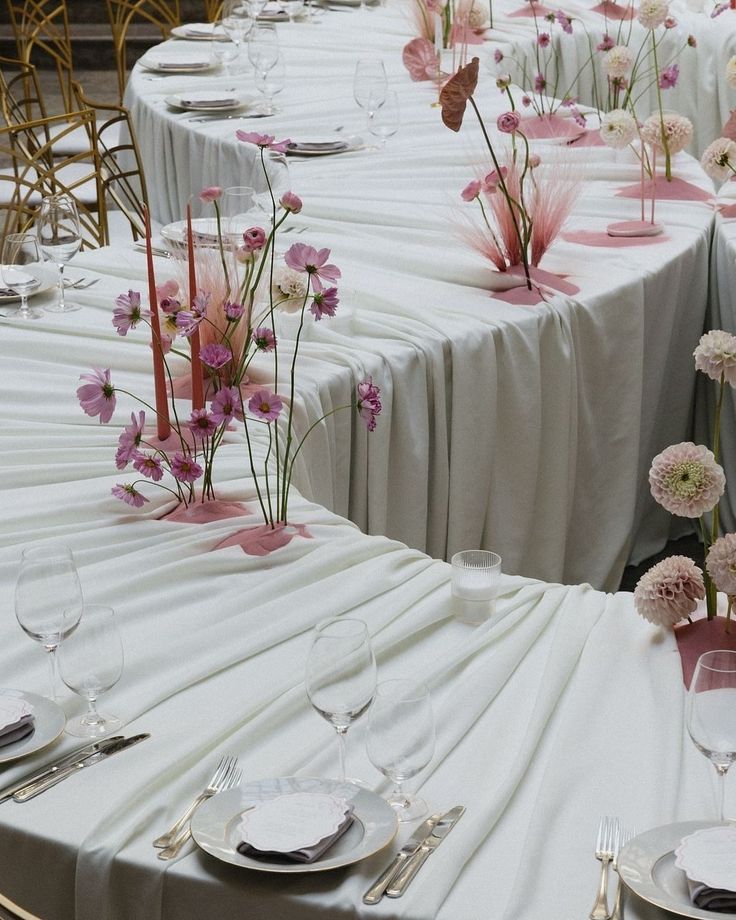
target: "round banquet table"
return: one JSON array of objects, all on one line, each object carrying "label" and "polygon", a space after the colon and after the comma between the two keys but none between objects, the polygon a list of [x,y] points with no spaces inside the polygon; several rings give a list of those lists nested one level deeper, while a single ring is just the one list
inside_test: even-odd
[{"label": "round banquet table", "polygon": [[[233,87],[226,76],[157,76],[136,67],[126,93],[149,176],[152,209],[161,221],[179,218],[190,195],[206,185],[244,184],[253,176],[257,149],[234,138],[237,127],[300,139],[341,127],[341,136],[366,133],[350,89],[356,59],[381,54],[401,104],[402,126],[383,151],[363,149],[338,156],[290,160],[290,184],[306,203],[295,224],[301,233],[282,239],[329,247],[343,274],[342,306],[354,318],[347,334],[321,321],[306,354],[323,386],[344,387],[361,365],[373,365],[392,415],[367,464],[350,443],[333,441],[327,475],[300,482],[304,494],[357,523],[365,532],[386,534],[442,559],[471,546],[491,547],[504,557],[504,571],[569,583],[587,581],[598,588],[615,589],[626,561],[641,559],[662,547],[673,521],[649,496],[646,476],[652,457],[667,445],[689,438],[694,382],[691,354],[703,329],[713,208],[705,201],[663,201],[657,206],[667,234],[652,244],[607,249],[558,239],[541,266],[568,276],[581,292],[530,308],[503,303],[488,292],[489,267],[459,240],[460,191],[483,160],[478,132],[469,118],[459,137],[441,126],[432,84],[413,84],[401,64],[401,47],[411,33],[404,8],[327,13],[317,22],[278,25],[289,78],[278,102],[283,111],[271,118],[198,122],[164,103],[170,93],[203,86]],[[540,152],[549,161],[562,156],[585,179],[568,228],[577,232],[604,231],[607,221],[634,215],[638,203],[614,194],[639,176],[632,154],[594,147],[545,148]],[[683,153],[675,158],[676,174],[711,195],[712,185],[695,161]],[[504,102],[487,72],[478,95],[491,125]],[[171,42],[168,51],[202,49],[203,43]],[[251,77],[245,73],[238,84],[247,90]]]}]

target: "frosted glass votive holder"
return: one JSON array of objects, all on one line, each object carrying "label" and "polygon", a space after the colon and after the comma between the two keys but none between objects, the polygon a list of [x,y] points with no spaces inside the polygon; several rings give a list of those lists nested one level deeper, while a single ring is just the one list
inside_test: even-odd
[{"label": "frosted glass votive holder", "polygon": [[453,615],[460,621],[476,625],[484,622],[494,615],[500,579],[502,559],[497,553],[483,550],[470,550],[457,553],[451,558],[452,572],[451,590]]}]

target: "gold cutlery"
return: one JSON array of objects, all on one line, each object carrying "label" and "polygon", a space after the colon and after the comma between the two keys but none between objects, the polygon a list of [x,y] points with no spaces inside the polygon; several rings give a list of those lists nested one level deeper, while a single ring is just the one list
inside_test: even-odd
[{"label": "gold cutlery", "polygon": [[598,890],[594,904],[589,915],[590,920],[610,920],[607,897],[608,869],[616,851],[620,837],[619,820],[614,818],[604,817],[599,824],[595,852],[595,856],[601,863],[599,883]]},{"label": "gold cutlery", "polygon": [[456,806],[442,816],[433,829],[431,833],[420,846],[415,854],[408,859],[388,887],[386,891],[387,896],[393,898],[401,897],[413,879],[429,857],[442,842],[465,812],[465,806]]},{"label": "gold cutlery", "polygon": [[394,859],[363,896],[363,902],[370,905],[378,903],[381,899],[396,875],[404,865],[417,851],[421,845],[429,836],[442,815],[438,813],[431,816],[422,823],[418,827],[397,854]]}]

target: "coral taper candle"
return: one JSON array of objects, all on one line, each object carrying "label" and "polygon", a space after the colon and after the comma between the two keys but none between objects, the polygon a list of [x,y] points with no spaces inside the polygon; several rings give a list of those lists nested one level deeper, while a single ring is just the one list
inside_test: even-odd
[{"label": "coral taper candle", "polygon": [[[204,408],[203,377],[200,356],[200,339],[199,332],[197,328],[190,337],[191,363],[192,407],[195,410]],[[191,212],[191,205],[187,204],[187,235],[189,278],[189,291],[190,309],[192,308],[197,291],[196,282],[196,269],[195,264]]]},{"label": "coral taper candle", "polygon": [[152,347],[155,394],[155,404],[157,416],[157,435],[160,441],[164,441],[169,437],[171,430],[165,378],[164,361],[158,312],[158,305],[152,253],[150,215],[144,206],[146,241],[146,248],[149,290],[149,304],[151,313]]}]

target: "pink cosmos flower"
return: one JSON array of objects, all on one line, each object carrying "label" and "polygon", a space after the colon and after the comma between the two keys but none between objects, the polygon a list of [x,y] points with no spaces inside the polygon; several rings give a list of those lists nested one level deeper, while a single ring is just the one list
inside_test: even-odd
[{"label": "pink cosmos flower", "polygon": [[534,83],[535,91],[539,93],[543,92],[546,87],[547,83],[545,78],[541,73],[537,73],[534,79]]},{"label": "pink cosmos flower", "polygon": [[325,315],[332,317],[335,313],[339,300],[336,287],[330,287],[314,293],[312,302],[309,309],[314,316],[317,322]]},{"label": "pink cosmos flower", "polygon": [[242,317],[244,310],[244,306],[238,303],[229,301],[225,303],[223,308],[225,315],[229,321],[235,321]]},{"label": "pink cosmos flower", "polygon": [[195,438],[203,440],[212,436],[217,429],[217,424],[206,409],[199,409],[191,412],[190,418],[186,425],[192,432]]},{"label": "pink cosmos flower", "polygon": [[171,459],[171,471],[173,476],[178,480],[182,482],[191,483],[195,482],[203,474],[203,469],[193,458],[186,456],[178,450]]},{"label": "pink cosmos flower", "polygon": [[669,447],[654,458],[649,474],[651,492],[656,501],[672,514],[692,518],[698,517],[714,508],[723,492],[725,485],[725,475],[720,465],[715,462],[713,453],[704,446],[687,441]]},{"label": "pink cosmos flower", "polygon": [[497,47],[494,51],[494,60],[496,64],[500,64],[504,57],[503,53]]},{"label": "pink cosmos flower", "polygon": [[686,556],[673,556],[665,559],[654,566],[640,578],[634,592],[634,603],[638,613],[650,622],[661,626],[670,628],[693,612],[697,606],[697,601],[705,598],[705,589],[701,570]]},{"label": "pink cosmos flower", "polygon": [[497,129],[503,133],[513,134],[517,131],[521,123],[521,119],[517,111],[509,111],[500,115],[497,120]]},{"label": "pink cosmos flower", "polygon": [[116,465],[119,470],[124,469],[131,460],[134,459],[138,452],[138,448],[141,442],[145,420],[145,412],[141,410],[138,415],[138,419],[136,419],[135,413],[131,413],[131,424],[125,427],[118,440],[118,449],[116,453]]},{"label": "pink cosmos flower", "polygon": [[550,37],[549,33],[544,32],[537,34],[537,43],[540,47],[545,48],[549,46],[550,42]]},{"label": "pink cosmos flower", "polygon": [[299,213],[302,209],[302,200],[296,194],[291,191],[287,191],[280,199],[279,204],[286,210],[292,213]]},{"label": "pink cosmos flower", "polygon": [[215,424],[219,426],[224,423],[228,423],[235,417],[241,417],[240,408],[240,396],[237,387],[225,387],[218,391],[210,404],[210,415]]},{"label": "pink cosmos flower", "polygon": [[151,316],[150,310],[141,311],[141,294],[130,289],[127,294],[121,294],[115,299],[116,308],[113,312],[113,317],[112,321],[119,335],[125,336],[129,330],[134,328],[142,318]]},{"label": "pink cosmos flower", "polygon": [[141,507],[149,501],[145,496],[141,493],[131,484],[117,484],[111,490],[112,495],[124,502],[134,507]]},{"label": "pink cosmos flower", "polygon": [[721,537],[712,544],[708,552],[705,563],[707,570],[718,590],[723,592],[730,596],[736,595],[736,534],[730,533]]},{"label": "pink cosmos flower", "polygon": [[204,318],[203,316],[190,311],[181,310],[176,313],[176,325],[178,330],[186,337],[190,337],[198,328]]},{"label": "pink cosmos flower", "polygon": [[266,234],[263,228],[257,227],[251,227],[243,233],[244,243],[244,247],[248,253],[262,250],[266,240]]},{"label": "pink cosmos flower", "polygon": [[736,336],[721,330],[712,330],[702,336],[693,354],[695,359],[695,369],[704,373],[710,378],[716,381],[720,381],[722,375],[731,386],[736,387]]},{"label": "pink cosmos flower", "polygon": [[194,314],[200,317],[205,317],[211,300],[211,293],[199,290],[195,296],[192,303],[192,310]]},{"label": "pink cosmos flower", "polygon": [[554,14],[556,20],[564,32],[571,35],[573,31],[572,24],[572,20],[563,11],[558,9]]},{"label": "pink cosmos flower", "polygon": [[280,398],[275,394],[265,389],[262,389],[253,394],[248,403],[248,407],[251,413],[257,417],[267,422],[271,422],[277,418],[282,410],[283,404]]},{"label": "pink cosmos flower", "polygon": [[606,52],[615,46],[615,42],[611,36],[605,33],[602,40],[596,47],[596,49],[602,52]]},{"label": "pink cosmos flower", "polygon": [[173,279],[170,279],[160,285],[156,285],[156,291],[157,299],[159,302],[166,298],[175,298],[179,291],[179,285],[177,281]]},{"label": "pink cosmos flower", "polygon": [[223,193],[223,188],[216,186],[211,186],[203,189],[199,195],[200,200],[206,203],[210,203],[219,199]]},{"label": "pink cosmos flower", "polygon": [[201,361],[208,367],[215,369],[222,367],[230,361],[232,357],[232,352],[227,346],[219,343],[210,343],[201,348],[200,355]]},{"label": "pink cosmos flower", "polygon": [[177,299],[168,296],[162,298],[159,303],[161,310],[165,313],[169,315],[176,313],[181,309],[181,302]]},{"label": "pink cosmos flower", "polygon": [[659,87],[663,90],[676,87],[679,76],[679,64],[672,64],[661,71],[658,82]]},{"label": "pink cosmos flower", "polygon": [[461,191],[461,196],[464,201],[469,202],[474,200],[479,196],[481,189],[481,182],[478,180],[473,180]]},{"label": "pink cosmos flower", "polygon": [[262,134],[255,132],[246,132],[238,129],[236,136],[240,141],[253,144],[263,149],[269,149],[276,152],[285,153],[291,143],[291,139],[287,138],[282,141],[276,142],[273,135]]},{"label": "pink cosmos flower", "polygon": [[256,348],[261,351],[268,352],[273,351],[276,346],[276,339],[272,330],[268,327],[257,327],[253,333],[253,341]]},{"label": "pink cosmos flower", "polygon": [[84,412],[91,417],[99,415],[101,424],[109,422],[114,412],[116,403],[115,389],[111,382],[109,369],[103,370],[94,368],[92,373],[80,375],[79,379],[88,382],[77,388],[77,397]]},{"label": "pink cosmos flower", "polygon": [[359,383],[356,388],[357,394],[356,409],[366,425],[368,431],[374,431],[376,427],[376,418],[380,413],[382,409],[382,405],[380,401],[380,391],[378,387],[373,384],[372,376],[368,376],[365,380]]},{"label": "pink cosmos flower", "polygon": [[160,458],[150,453],[138,453],[134,460],[133,465],[135,470],[144,476],[156,482],[160,481],[163,476],[163,470]]},{"label": "pink cosmos flower", "polygon": [[338,267],[333,264],[326,264],[330,254],[330,250],[326,248],[318,250],[311,246],[301,243],[295,243],[286,252],[284,258],[287,266],[298,272],[306,273],[311,276],[314,289],[318,291],[322,290],[322,281],[335,282],[342,276]]}]

